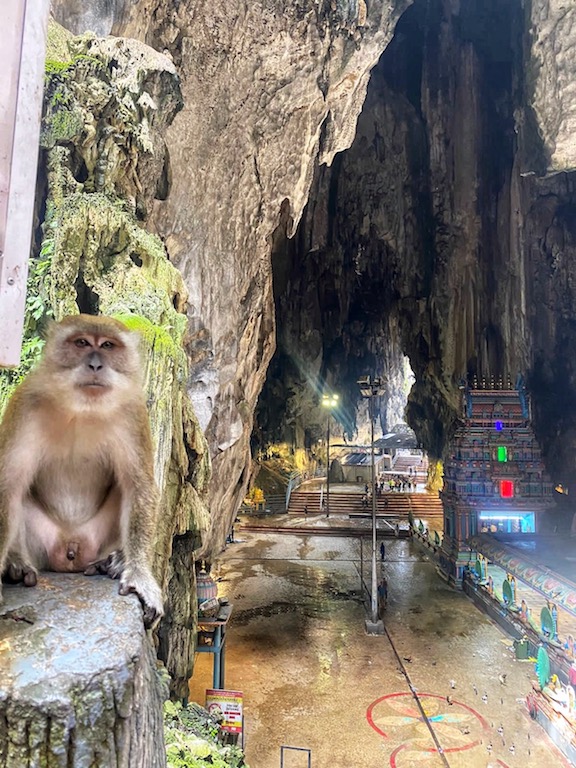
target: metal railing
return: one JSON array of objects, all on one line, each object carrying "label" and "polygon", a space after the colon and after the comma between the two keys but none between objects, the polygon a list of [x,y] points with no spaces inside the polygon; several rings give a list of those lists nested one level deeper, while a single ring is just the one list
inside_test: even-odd
[{"label": "metal railing", "polygon": [[299,487],[302,483],[304,479],[303,474],[295,472],[290,475],[286,491],[286,499],[285,506],[286,512],[289,508],[289,505],[291,493]]},{"label": "metal railing", "polygon": [[303,473],[298,472],[294,472],[290,475],[286,491],[286,497],[285,508],[287,512],[289,508],[290,498],[293,491],[297,490],[304,481],[313,478],[325,476],[325,470],[317,469],[316,471]]}]

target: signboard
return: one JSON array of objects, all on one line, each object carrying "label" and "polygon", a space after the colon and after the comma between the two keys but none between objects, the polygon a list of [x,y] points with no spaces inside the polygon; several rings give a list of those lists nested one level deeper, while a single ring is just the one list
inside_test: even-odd
[{"label": "signboard", "polygon": [[233,691],[217,689],[206,689],[206,709],[213,715],[222,716],[221,728],[225,731],[236,734],[242,734],[243,722],[243,693],[238,691]]}]

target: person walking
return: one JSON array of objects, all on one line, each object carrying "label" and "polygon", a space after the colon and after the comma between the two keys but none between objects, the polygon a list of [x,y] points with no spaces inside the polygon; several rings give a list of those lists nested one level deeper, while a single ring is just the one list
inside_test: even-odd
[{"label": "person walking", "polygon": [[385,546],[384,542],[381,542],[380,547],[381,560],[384,561],[385,557]]},{"label": "person walking", "polygon": [[304,513],[306,517],[308,514],[308,508],[306,504],[304,507]]}]

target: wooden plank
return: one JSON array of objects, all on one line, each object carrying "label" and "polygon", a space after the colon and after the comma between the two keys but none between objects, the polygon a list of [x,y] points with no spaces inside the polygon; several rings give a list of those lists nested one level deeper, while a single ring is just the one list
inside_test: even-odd
[{"label": "wooden plank", "polygon": [[[24,7],[24,19],[19,70],[19,77],[11,68],[3,76],[13,81],[15,76],[18,84],[10,170],[4,172],[9,180],[3,250],[0,256],[0,366],[13,367],[19,365],[23,330],[29,255],[31,241],[43,91],[47,25],[50,0],[3,0],[3,17],[9,7],[17,23],[18,13]],[[18,68],[13,49],[9,58],[10,66]],[[12,47],[18,45],[18,36],[16,32],[10,38]],[[0,136],[0,140],[7,140],[9,129],[7,124],[5,130]],[[1,92],[2,111],[4,111],[4,92]],[[7,84],[5,93],[9,95],[11,85]],[[2,25],[5,32],[9,25]],[[7,111],[6,122],[10,119]]]},{"label": "wooden plank", "polygon": [[10,181],[18,89],[24,22],[25,0],[7,0],[6,6],[3,10],[4,21],[3,42],[3,74],[0,78],[0,257],[4,250]]}]

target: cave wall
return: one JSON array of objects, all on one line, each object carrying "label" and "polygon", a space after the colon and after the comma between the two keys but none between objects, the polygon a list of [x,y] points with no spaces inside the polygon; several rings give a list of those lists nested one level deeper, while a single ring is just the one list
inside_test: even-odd
[{"label": "cave wall", "polygon": [[[563,4],[540,2],[416,2],[400,18],[393,38],[373,72],[353,145],[329,167],[319,168],[294,242],[278,240],[275,279],[279,348],[269,372],[289,372],[288,390],[302,388],[303,380],[290,369],[290,361],[299,358],[299,370],[312,370],[355,401],[355,378],[365,369],[385,373],[391,389],[398,388],[401,354],[408,354],[416,379],[405,414],[426,449],[441,457],[458,413],[458,381],[465,376],[512,378],[520,371],[528,375],[538,431],[551,470],[566,483],[573,468],[575,393],[570,350],[573,346],[573,247],[576,222],[572,181],[573,156],[574,66],[569,53],[576,33],[576,12]],[[277,408],[284,394],[279,378],[267,381],[259,407],[266,420],[282,421]],[[316,411],[289,411],[293,420],[315,421]]]},{"label": "cave wall", "polygon": [[562,0],[533,0],[526,4],[527,53],[525,70],[526,86],[526,104],[534,113],[542,154],[540,159],[536,158],[535,163],[546,161],[545,170],[552,172],[576,169],[576,62],[574,56],[574,40],[576,36],[576,10],[573,5]]},{"label": "cave wall", "polygon": [[146,230],[146,221],[155,197],[167,195],[165,131],[182,105],[179,81],[172,61],[139,41],[117,38],[75,37],[51,20],[48,31],[44,108],[42,117],[34,252],[30,262],[22,365],[18,370],[0,372],[0,412],[19,380],[33,364],[43,344],[42,338],[47,322],[80,312],[115,316],[141,335],[146,393],[155,453],[155,476],[161,495],[153,568],[165,596],[165,617],[158,631],[161,657],[165,660],[172,679],[172,693],[179,697],[186,696],[194,659],[196,610],[194,553],[210,523],[206,500],[210,473],[209,449],[187,396],[188,363],[184,349],[187,326],[187,290],[179,271],[171,264],[162,239]]},{"label": "cave wall", "polygon": [[[180,76],[184,107],[166,133],[170,156],[171,193],[165,202],[157,202],[150,223],[164,240],[173,263],[180,269],[189,291],[189,394],[210,446],[213,472],[210,491],[212,530],[206,538],[205,554],[220,550],[251,475],[250,441],[256,404],[275,345],[275,325],[269,240],[278,223],[283,202],[289,208],[292,231],[305,207],[317,158],[326,163],[352,142],[371,71],[391,37],[397,19],[408,3],[358,0],[283,3],[276,1],[220,6],[206,0],[175,2],[144,0],[138,3],[103,2],[98,31],[138,38],[171,56]],[[52,7],[58,19],[78,32],[96,20],[76,2],[55,0]]]},{"label": "cave wall", "polygon": [[[457,380],[468,373],[495,374],[526,368],[524,297],[522,293],[523,256],[513,244],[518,221],[511,213],[516,136],[513,115],[516,105],[522,37],[520,6],[514,8],[497,1],[482,3],[416,2],[401,17],[393,39],[374,69],[353,145],[328,167],[320,166],[293,246],[284,255],[291,265],[290,280],[276,280],[280,352],[290,358],[306,349],[306,338],[323,339],[312,361],[327,380],[335,379],[353,403],[358,399],[356,378],[366,372],[385,374],[392,392],[400,390],[405,380],[401,355],[407,354],[416,377],[406,413],[424,446],[435,456],[441,456],[458,408]],[[385,429],[386,415],[380,414]]]},{"label": "cave wall", "polygon": [[[214,469],[211,491],[212,531],[207,549],[219,548],[250,476],[249,437],[254,424],[254,410],[275,345],[275,314],[270,253],[273,261],[279,348],[261,403],[269,435],[283,427],[288,401],[291,433],[306,436],[305,423],[323,424],[315,391],[326,383],[344,393],[343,428],[355,429],[356,377],[370,371],[385,373],[394,394],[405,380],[401,358],[407,353],[416,376],[406,413],[425,448],[440,456],[457,416],[457,380],[468,372],[488,376],[526,371],[531,382],[539,435],[560,471],[568,471],[572,425],[562,404],[573,400],[571,361],[564,351],[572,346],[573,141],[575,63],[572,56],[576,11],[559,0],[433,0],[391,4],[355,2],[275,4],[219,7],[203,2],[101,0],[88,10],[75,0],[54,0],[54,12],[77,32],[92,24],[100,35],[109,32],[137,37],[171,56],[181,78],[185,107],[168,131],[170,198],[155,204],[149,224],[161,234],[190,291],[188,354],[192,363],[188,389],[210,446]],[[386,429],[399,407],[386,397],[380,405],[380,424]]]}]

